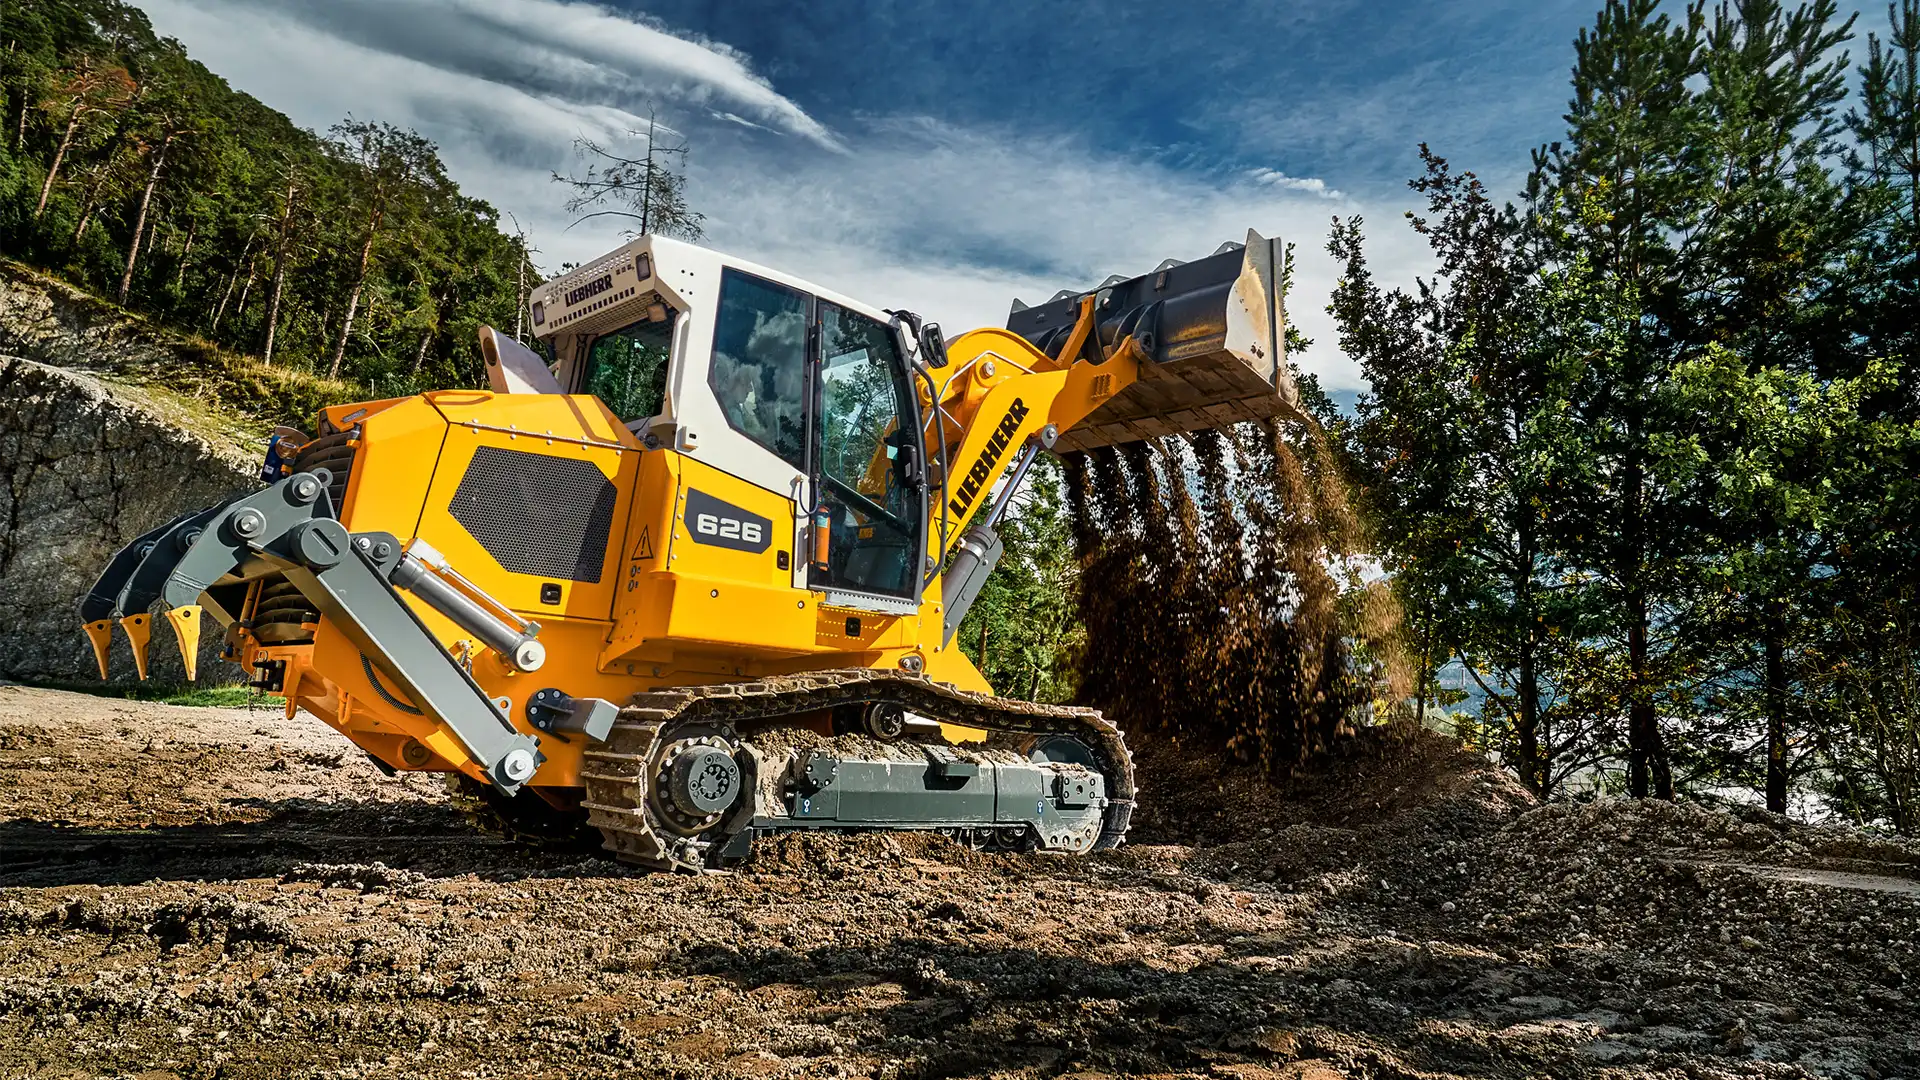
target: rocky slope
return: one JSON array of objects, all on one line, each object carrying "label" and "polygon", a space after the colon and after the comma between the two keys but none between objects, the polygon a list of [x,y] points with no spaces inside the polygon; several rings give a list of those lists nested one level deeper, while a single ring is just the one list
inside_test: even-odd
[{"label": "rocky slope", "polygon": [[[216,352],[17,265],[0,263],[0,677],[53,681],[96,679],[90,646],[80,630],[75,609],[102,566],[121,544],[180,513],[253,486],[261,439],[273,422],[300,422],[326,401],[344,399],[346,389]],[[176,683],[185,677],[178,654],[162,628],[151,650],[156,680]],[[236,680],[238,669],[217,665],[218,638],[207,634],[200,668],[203,680]],[[117,680],[132,680],[134,670],[124,637],[116,635],[114,666]]]}]

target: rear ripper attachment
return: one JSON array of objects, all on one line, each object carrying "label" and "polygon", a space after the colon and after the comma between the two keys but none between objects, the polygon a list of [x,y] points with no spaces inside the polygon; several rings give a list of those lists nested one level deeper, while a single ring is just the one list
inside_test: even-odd
[{"label": "rear ripper attachment", "polygon": [[114,618],[126,629],[140,674],[144,679],[151,608],[162,603],[192,675],[201,619],[208,613],[223,625],[233,624],[253,580],[279,576],[296,588],[314,612],[332,621],[359,650],[370,681],[380,690],[383,678],[407,697],[396,705],[436,721],[458,741],[461,750],[493,786],[510,795],[532,776],[542,760],[537,739],[518,731],[470,675],[438,641],[394,590],[401,585],[528,671],[545,660],[534,623],[510,627],[440,576],[438,555],[418,544],[419,555],[403,550],[397,538],[388,533],[350,533],[332,514],[327,469],[290,475],[263,490],[185,516],[143,536],[116,555],[84,601],[81,613],[105,678],[106,643]]}]

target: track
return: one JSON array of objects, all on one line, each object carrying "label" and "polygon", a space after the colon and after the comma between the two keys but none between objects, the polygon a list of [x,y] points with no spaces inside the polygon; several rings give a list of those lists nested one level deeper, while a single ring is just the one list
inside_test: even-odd
[{"label": "track", "polygon": [[605,746],[585,752],[586,810],[611,850],[624,861],[655,868],[697,870],[709,864],[707,839],[679,835],[664,826],[661,812],[649,797],[662,739],[711,738],[714,731],[859,704],[884,703],[945,722],[989,731],[989,748],[1026,750],[1025,742],[1048,735],[1075,735],[1091,749],[1106,780],[1110,802],[1093,850],[1110,850],[1122,843],[1133,814],[1136,792],[1132,758],[1118,729],[1093,709],[1038,704],[976,693],[903,672],[858,668],[659,691],[637,696],[624,711]]}]

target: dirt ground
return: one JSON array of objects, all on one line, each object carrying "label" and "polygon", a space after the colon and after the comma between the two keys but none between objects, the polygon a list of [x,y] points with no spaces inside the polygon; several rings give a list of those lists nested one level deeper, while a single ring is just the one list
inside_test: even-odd
[{"label": "dirt ground", "polygon": [[1129,848],[1089,860],[977,855],[937,840],[869,838],[764,843],[746,871],[701,877],[634,874],[585,850],[538,855],[468,830],[431,777],[386,778],[317,721],[260,711],[179,708],[0,686],[0,1076],[357,1077],[1234,1077],[1920,1077],[1920,848],[1748,816],[1637,802],[1537,806],[1499,775],[1431,741],[1354,755],[1324,776],[1280,792],[1179,746],[1144,748],[1144,804]]}]

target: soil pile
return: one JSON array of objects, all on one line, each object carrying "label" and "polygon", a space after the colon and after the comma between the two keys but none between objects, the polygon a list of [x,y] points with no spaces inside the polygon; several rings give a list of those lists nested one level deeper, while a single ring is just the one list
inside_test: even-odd
[{"label": "soil pile", "polygon": [[1174,1077],[1892,1077],[1920,1075],[1913,974],[1920,969],[1920,848],[1843,832],[1629,801],[1542,808],[1508,780],[1417,734],[1395,754],[1369,754],[1365,743],[1283,788],[1168,744],[1150,748],[1139,844],[1091,860],[976,854],[927,837],[795,838],[764,844],[747,870],[715,876],[638,875],[577,849],[540,855],[467,830],[431,777],[386,779],[317,721],[239,710],[186,710],[0,686],[0,1075],[267,1077]]}]

